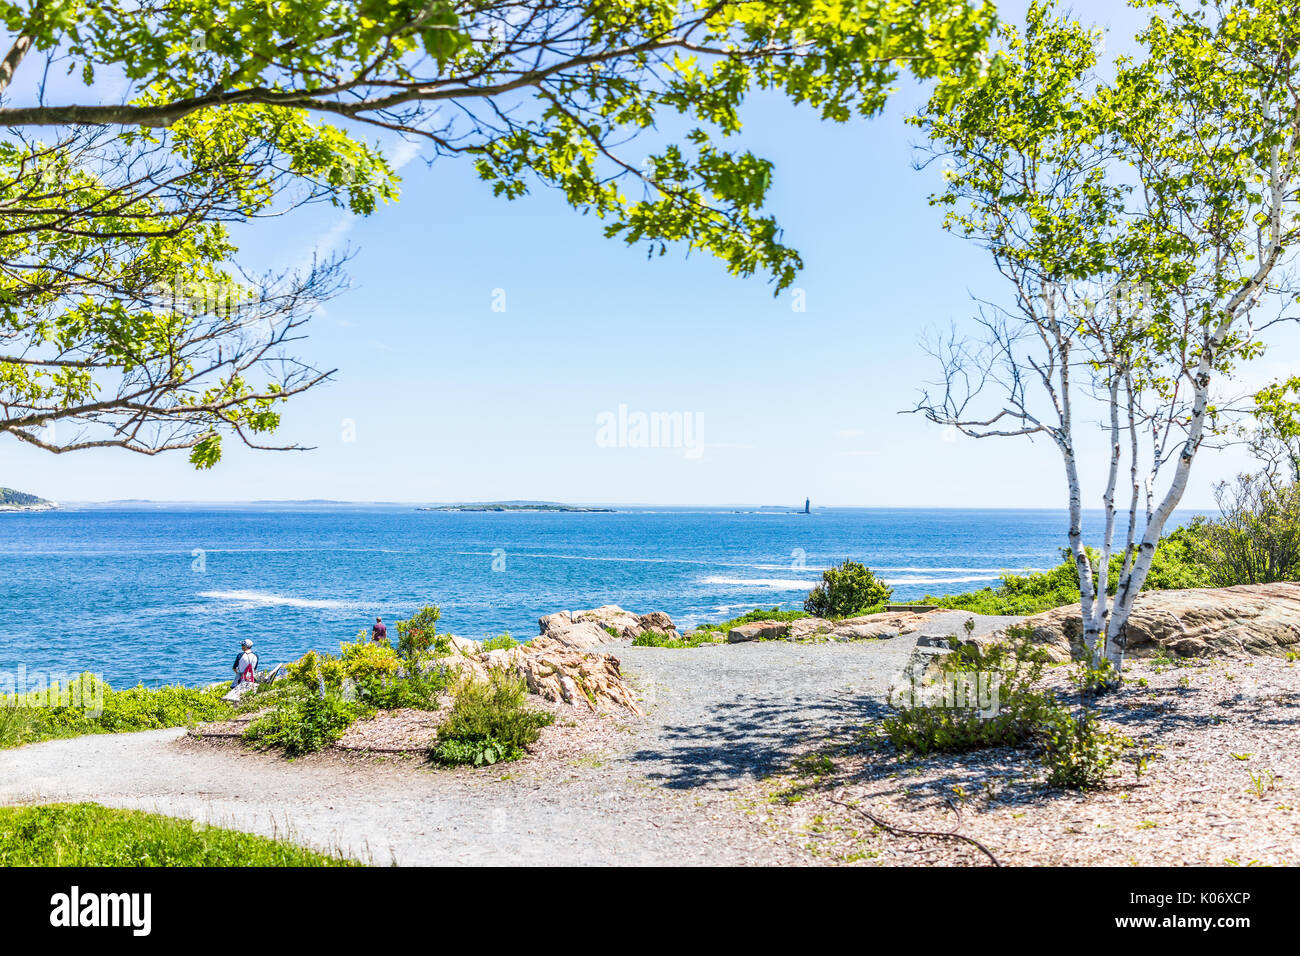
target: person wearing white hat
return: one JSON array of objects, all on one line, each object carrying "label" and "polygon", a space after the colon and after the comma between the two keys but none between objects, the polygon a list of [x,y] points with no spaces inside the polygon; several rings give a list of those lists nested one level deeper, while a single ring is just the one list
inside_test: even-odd
[{"label": "person wearing white hat", "polygon": [[241,651],[237,657],[233,666],[236,675],[231,688],[239,686],[241,682],[255,683],[259,657],[253,650],[253,641],[247,638],[242,641]]}]

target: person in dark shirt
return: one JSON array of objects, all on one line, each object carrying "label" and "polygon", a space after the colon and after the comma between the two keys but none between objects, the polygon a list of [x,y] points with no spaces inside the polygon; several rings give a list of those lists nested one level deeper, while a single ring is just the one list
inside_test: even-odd
[{"label": "person in dark shirt", "polygon": [[382,617],[377,617],[376,622],[372,628],[372,641],[377,642],[387,642],[387,631],[386,626],[382,620]]}]

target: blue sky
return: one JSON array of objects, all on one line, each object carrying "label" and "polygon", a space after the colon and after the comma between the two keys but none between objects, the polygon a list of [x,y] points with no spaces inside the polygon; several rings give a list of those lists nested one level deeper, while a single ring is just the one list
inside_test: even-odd
[{"label": "blue sky", "polygon": [[[1059,507],[1065,502],[1058,457],[1044,442],[956,439],[915,416],[902,415],[934,368],[917,343],[923,332],[971,315],[970,294],[997,295],[1002,291],[983,252],[943,232],[926,196],[938,185],[938,172],[911,169],[916,132],[903,121],[923,100],[922,91],[905,87],[881,118],[838,127],[772,97],[753,99],[746,114],[745,145],[777,164],[770,207],[807,264],[795,284],[805,297],[806,311],[794,312],[790,291],[775,298],[763,279],[737,280],[712,258],[673,251],[660,259],[601,237],[599,220],[574,214],[555,194],[539,191],[513,204],[496,199],[464,163],[415,159],[403,167],[402,201],[360,221],[320,207],[240,231],[246,263],[291,266],[318,245],[341,242],[353,250],[353,287],[320,316],[300,351],[323,367],[338,367],[336,381],[287,405],[282,438],[318,447],[302,453],[255,453],[231,446],[216,469],[197,474],[181,455],[151,459],[112,451],[58,457],[4,442],[3,483],[65,501],[114,499],[237,500],[272,498],[419,501],[514,499],[677,504],[755,503],[860,506]],[[603,447],[596,440],[598,415],[628,411],[690,413],[704,442],[697,455],[661,448]],[[1249,464],[1241,456],[1206,454],[1197,467],[1187,505],[1206,505],[1211,482]],[[1135,15],[1114,2],[1089,4],[1086,14],[1131,35]]]}]

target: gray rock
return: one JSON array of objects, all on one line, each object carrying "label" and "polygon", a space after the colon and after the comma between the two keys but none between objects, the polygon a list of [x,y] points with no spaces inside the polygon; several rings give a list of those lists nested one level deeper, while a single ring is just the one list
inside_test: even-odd
[{"label": "gray rock", "polygon": [[790,635],[790,624],[785,622],[762,621],[739,626],[728,631],[727,636],[728,643],[738,643],[764,639],[787,639]]},{"label": "gray rock", "polygon": [[599,647],[622,639],[612,635],[594,621],[584,620],[564,624],[553,621],[543,635],[568,647],[576,649],[585,649]]}]

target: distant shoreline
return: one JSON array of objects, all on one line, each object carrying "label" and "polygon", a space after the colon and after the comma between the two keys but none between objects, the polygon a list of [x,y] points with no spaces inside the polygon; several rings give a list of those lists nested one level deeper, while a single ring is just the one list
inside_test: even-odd
[{"label": "distant shoreline", "polygon": [[481,505],[454,505],[417,507],[415,511],[428,512],[525,512],[529,513],[542,512],[583,513],[614,513],[614,508],[559,505],[527,505],[483,504]]}]

